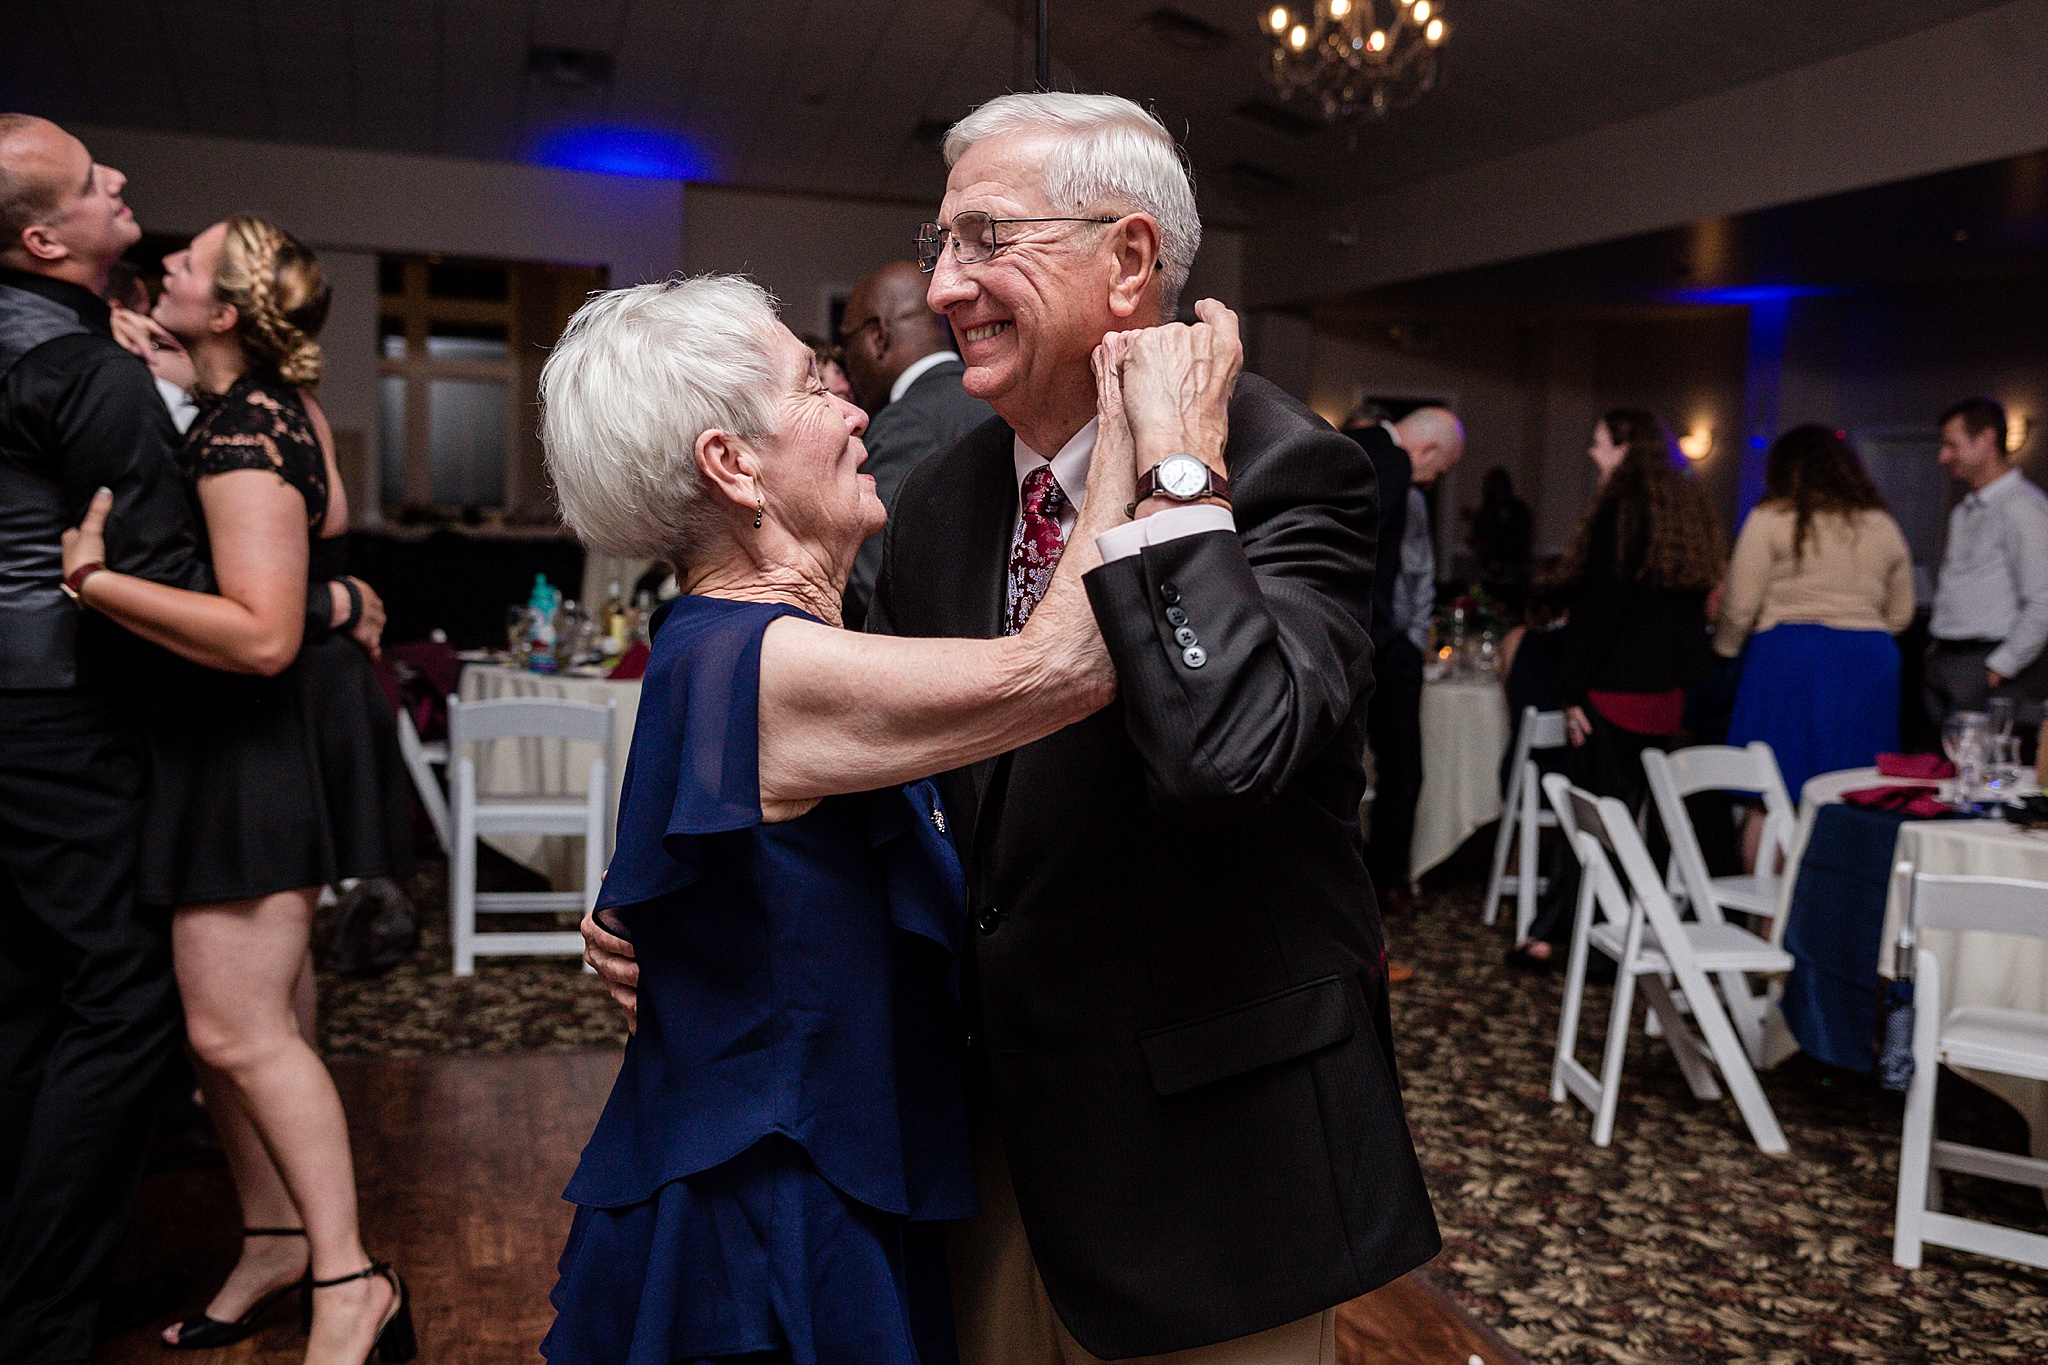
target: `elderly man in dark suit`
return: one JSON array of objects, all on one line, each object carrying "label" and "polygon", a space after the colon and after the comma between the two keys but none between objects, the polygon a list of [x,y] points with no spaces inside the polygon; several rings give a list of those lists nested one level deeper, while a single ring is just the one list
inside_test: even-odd
[{"label": "elderly man in dark suit", "polygon": [[[950,445],[994,415],[988,404],[966,394],[960,379],[966,368],[954,348],[944,322],[925,302],[925,279],[914,262],[904,261],[883,266],[859,282],[848,300],[840,329],[845,364],[856,400],[871,416],[863,438],[868,456],[861,469],[875,478],[878,497],[892,513],[906,474],[925,457]],[[849,629],[863,628],[882,557],[882,539],[877,535],[862,548],[845,591],[844,620]]]},{"label": "elderly man in dark suit", "polygon": [[[1021,629],[1065,546],[1097,438],[1133,444],[1139,480],[1129,523],[1097,538],[1105,561],[1085,582],[1120,679],[1117,703],[1026,748],[938,779],[967,872],[977,994],[968,1055],[982,1091],[977,1177],[985,1211],[954,1239],[952,1262],[963,1358],[972,1365],[1070,1365],[1173,1353],[1174,1365],[1310,1365],[1334,1360],[1334,1307],[1427,1261],[1441,1245],[1399,1100],[1383,946],[1358,828],[1377,506],[1372,466],[1362,450],[1269,383],[1244,375],[1218,422],[1237,364],[1234,318],[1205,300],[1196,327],[1169,324],[1201,234],[1190,183],[1171,136],[1137,105],[1115,97],[1025,93],[992,100],[947,136],[948,193],[920,251],[934,271],[928,296],[960,339],[967,389],[1000,415],[910,472],[888,531],[869,629],[905,635],[991,637]],[[1100,432],[1093,358],[1106,337],[1129,422]],[[584,921],[594,964],[617,985],[631,983],[622,945]]]}]

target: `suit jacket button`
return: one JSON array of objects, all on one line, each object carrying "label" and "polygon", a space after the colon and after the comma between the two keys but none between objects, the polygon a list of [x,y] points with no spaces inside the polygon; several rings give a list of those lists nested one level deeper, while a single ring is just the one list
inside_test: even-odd
[{"label": "suit jacket button", "polygon": [[1174,632],[1174,638],[1176,644],[1184,648],[1190,647],[1197,644],[1197,636],[1190,627],[1182,626]]},{"label": "suit jacket button", "polygon": [[1184,664],[1191,669],[1199,669],[1205,665],[1207,658],[1206,652],[1200,645],[1191,645],[1183,650],[1182,657]]},{"label": "suit jacket button", "polygon": [[1004,913],[1000,908],[990,907],[981,912],[977,920],[977,928],[982,935],[993,935],[1000,927],[1005,917]]},{"label": "suit jacket button", "polygon": [[1164,614],[1167,621],[1171,626],[1180,627],[1187,625],[1188,618],[1185,612],[1177,606],[1167,608]]},{"label": "suit jacket button", "polygon": [[1176,605],[1180,600],[1180,593],[1176,585],[1169,581],[1159,585],[1158,592],[1163,601],[1170,605]]}]

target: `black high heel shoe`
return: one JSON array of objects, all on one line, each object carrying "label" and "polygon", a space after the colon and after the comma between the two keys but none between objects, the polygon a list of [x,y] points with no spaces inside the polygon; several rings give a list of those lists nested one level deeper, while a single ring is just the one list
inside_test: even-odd
[{"label": "black high heel shoe", "polygon": [[[273,1306],[295,1291],[300,1295],[300,1332],[309,1332],[311,1323],[311,1291],[313,1284],[309,1267],[305,1275],[262,1296],[237,1320],[226,1322],[202,1314],[187,1318],[178,1325],[176,1340],[164,1342],[168,1350],[205,1350],[228,1346],[253,1334],[264,1317]],[[276,1228],[243,1228],[243,1238],[260,1236],[281,1237],[289,1236],[306,1237],[304,1229]]]},{"label": "black high heel shoe", "polygon": [[395,1290],[392,1309],[380,1326],[370,1352],[386,1365],[402,1365],[413,1360],[418,1353],[407,1288],[399,1272],[389,1262],[375,1262],[361,1271],[325,1280],[310,1280],[310,1289],[316,1290],[379,1276],[385,1277]]}]

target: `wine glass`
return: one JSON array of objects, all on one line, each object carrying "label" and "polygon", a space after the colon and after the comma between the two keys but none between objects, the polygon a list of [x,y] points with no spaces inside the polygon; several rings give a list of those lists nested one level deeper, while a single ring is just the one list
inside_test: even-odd
[{"label": "wine glass", "polygon": [[1960,711],[1952,714],[1944,724],[1942,738],[1944,752],[1957,770],[1956,787],[1956,805],[1965,807],[1974,800],[1979,771],[1983,763],[1988,732],[1988,717],[1984,712]]},{"label": "wine glass", "polygon": [[507,605],[505,613],[505,626],[508,652],[515,663],[520,662],[530,634],[531,622],[530,608],[523,604]]}]

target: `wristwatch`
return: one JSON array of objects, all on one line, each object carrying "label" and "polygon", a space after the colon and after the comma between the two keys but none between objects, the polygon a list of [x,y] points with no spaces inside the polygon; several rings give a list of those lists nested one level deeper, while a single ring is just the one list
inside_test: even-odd
[{"label": "wristwatch", "polygon": [[1136,506],[1153,496],[1163,496],[1184,503],[1210,496],[1229,503],[1229,485],[1227,477],[1217,473],[1201,460],[1187,453],[1177,453],[1169,456],[1142,475],[1137,482],[1135,499],[1127,508],[1127,516],[1135,516]]},{"label": "wristwatch", "polygon": [[92,561],[81,565],[64,578],[60,585],[63,592],[68,596],[83,610],[85,604],[82,602],[81,591],[86,579],[96,572],[105,569],[105,563],[98,561]]}]

